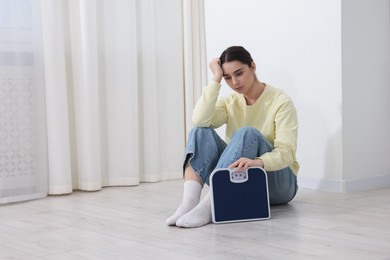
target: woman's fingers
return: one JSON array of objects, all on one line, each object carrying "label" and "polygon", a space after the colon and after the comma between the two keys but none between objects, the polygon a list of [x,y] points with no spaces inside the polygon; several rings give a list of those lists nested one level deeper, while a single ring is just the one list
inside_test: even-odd
[{"label": "woman's fingers", "polygon": [[213,58],[209,64],[210,70],[211,70],[213,74],[213,78],[216,82],[220,82],[222,78],[223,74],[223,72],[221,66],[221,62],[219,58]]},{"label": "woman's fingers", "polygon": [[248,158],[244,158],[242,157],[230,165],[229,168],[237,168],[237,171],[241,171],[246,170],[250,167],[255,166],[257,165],[255,160],[252,160]]}]

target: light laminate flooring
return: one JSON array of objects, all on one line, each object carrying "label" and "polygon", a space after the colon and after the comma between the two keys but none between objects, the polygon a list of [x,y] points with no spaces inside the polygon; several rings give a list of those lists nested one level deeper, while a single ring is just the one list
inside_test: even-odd
[{"label": "light laminate flooring", "polygon": [[195,229],[189,229],[165,226],[165,219],[172,214],[181,201],[182,181],[175,181],[143,184],[135,187],[109,187],[97,192],[75,192],[70,195],[60,196],[53,196],[43,199],[0,206],[0,259],[56,260],[85,259],[251,259],[390,259],[390,188],[350,193],[329,193],[304,189],[300,189],[295,199],[288,205],[271,207],[271,220],[229,224],[211,224]]}]

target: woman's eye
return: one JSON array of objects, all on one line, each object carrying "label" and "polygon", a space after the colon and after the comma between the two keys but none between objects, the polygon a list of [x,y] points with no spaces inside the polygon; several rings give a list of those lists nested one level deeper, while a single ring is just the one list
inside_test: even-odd
[{"label": "woman's eye", "polygon": [[237,72],[236,75],[237,76],[243,75],[242,74],[241,70],[240,72]]},{"label": "woman's eye", "polygon": [[225,80],[230,80],[232,78],[230,77],[224,77]]}]

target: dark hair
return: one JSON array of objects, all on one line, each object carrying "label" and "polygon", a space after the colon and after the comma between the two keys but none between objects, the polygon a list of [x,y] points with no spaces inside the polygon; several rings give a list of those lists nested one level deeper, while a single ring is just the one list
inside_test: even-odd
[{"label": "dark hair", "polygon": [[227,62],[236,61],[238,61],[251,67],[252,65],[253,60],[250,54],[246,49],[241,46],[232,46],[223,51],[220,57],[221,65]]}]

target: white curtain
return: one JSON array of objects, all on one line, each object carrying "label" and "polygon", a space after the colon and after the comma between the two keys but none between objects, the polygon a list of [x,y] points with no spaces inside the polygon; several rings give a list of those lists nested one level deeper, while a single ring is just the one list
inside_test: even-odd
[{"label": "white curtain", "polygon": [[[187,16],[183,8],[192,1],[171,0],[167,1],[149,0],[131,0],[64,1],[42,0],[42,17],[44,49],[49,167],[49,194],[69,193],[74,189],[97,190],[105,186],[122,185],[135,185],[141,182],[155,182],[161,180],[181,178],[183,152],[186,136],[186,119],[185,90],[188,84],[187,69],[185,74],[183,63],[196,69],[203,60],[196,60],[198,49],[183,44],[183,28],[186,34],[186,39],[200,33],[201,29],[184,28],[183,21],[192,20],[194,16]],[[201,46],[202,35],[194,46]],[[202,5],[198,6],[197,13],[203,13]],[[191,59],[183,54],[192,52]],[[200,22],[198,17],[193,23]],[[191,82],[196,82],[194,75]]]},{"label": "white curtain", "polygon": [[[15,145],[5,148],[13,151],[16,164],[20,163],[20,156],[32,157],[29,178],[25,178],[22,186],[19,179],[4,178],[10,169],[3,161],[10,155],[4,152],[5,145],[11,137],[0,132],[0,203],[42,197],[48,194],[67,194],[76,189],[91,191],[98,190],[105,186],[128,185],[172,179],[182,178],[182,162],[187,132],[191,126],[190,121],[193,105],[205,83],[205,58],[203,12],[203,1],[179,0],[73,0],[69,1],[51,0],[0,0],[0,7],[8,7],[1,15],[8,13],[10,4],[17,17],[25,17],[15,5],[25,6],[33,24],[29,30],[32,39],[28,57],[32,57],[28,70],[30,83],[22,83],[30,87],[34,101],[25,110],[34,115],[26,114],[25,121],[33,124],[30,132],[18,130],[31,139],[23,138],[24,149],[30,152],[26,155],[15,151]],[[0,122],[3,126],[8,123],[3,115],[9,108],[9,103],[1,101],[0,106]],[[7,99],[5,83],[5,76],[0,90],[1,100]],[[9,41],[9,35],[2,30],[0,40]],[[5,54],[0,52],[6,58],[12,50]],[[12,58],[11,63],[21,59]],[[24,42],[23,36],[17,41]],[[22,72],[23,63],[18,68]]]}]

